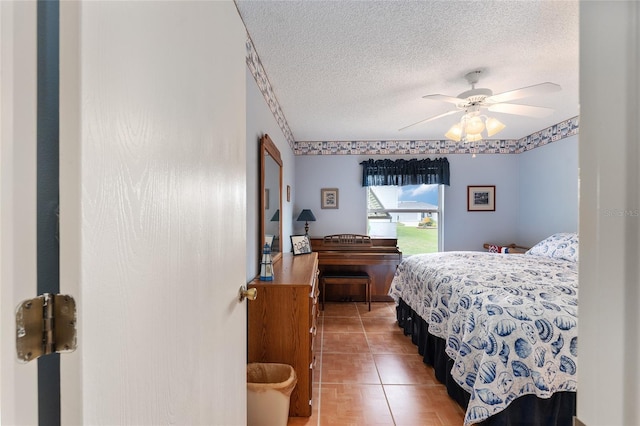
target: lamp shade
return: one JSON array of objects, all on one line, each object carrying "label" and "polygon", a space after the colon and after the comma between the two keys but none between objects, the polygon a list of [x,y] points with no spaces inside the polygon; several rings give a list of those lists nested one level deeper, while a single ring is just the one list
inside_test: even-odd
[{"label": "lamp shade", "polygon": [[271,221],[279,221],[280,219],[279,209],[277,209],[273,216],[272,215]]},{"label": "lamp shade", "polygon": [[479,116],[473,116],[468,120],[466,124],[465,131],[468,134],[480,134],[485,128],[485,126],[482,120]]},{"label": "lamp shade", "polygon": [[490,137],[494,135],[504,129],[506,126],[501,122],[495,118],[491,117],[490,117],[486,119],[486,127],[488,136]]},{"label": "lamp shade", "polygon": [[314,215],[310,209],[303,209],[297,219],[297,221],[303,221],[307,222],[312,221],[316,221],[316,219]]},{"label": "lamp shade", "polygon": [[455,123],[449,130],[445,135],[448,138],[458,142],[461,140],[462,131],[462,127],[459,123]]}]

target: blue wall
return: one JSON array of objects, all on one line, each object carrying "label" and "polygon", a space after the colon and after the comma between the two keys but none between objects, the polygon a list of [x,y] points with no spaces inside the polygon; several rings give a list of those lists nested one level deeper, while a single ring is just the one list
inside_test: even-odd
[{"label": "blue wall", "polygon": [[[259,157],[259,142],[261,135],[268,134],[280,151],[283,162],[283,186],[292,185],[295,168],[294,154],[276,121],[256,83],[250,71],[246,70],[246,99],[247,117],[246,121],[247,165],[247,228],[246,236],[247,258],[246,277],[248,282],[259,273],[259,257],[258,252],[261,240],[259,234],[259,181],[260,177],[259,170],[260,166]],[[283,192],[282,212],[283,250],[290,251],[290,243],[289,236],[291,232],[292,203],[286,203],[286,188]]]},{"label": "blue wall", "polygon": [[[578,136],[572,136],[520,154],[479,154],[474,158],[468,154],[447,154],[451,169],[451,185],[445,189],[445,213],[444,250],[482,250],[484,243],[532,245],[555,232],[576,232],[578,224]],[[247,69],[247,210],[256,214],[247,214],[247,281],[258,273],[259,183],[258,140],[264,133],[268,133],[279,148],[284,162],[283,183],[283,198],[288,184],[291,188],[291,202],[283,201],[283,250],[290,251],[289,234],[304,234],[304,223],[295,220],[302,209],[310,208],[318,221],[310,223],[310,236],[319,236],[336,233],[366,233],[366,191],[361,185],[361,161],[371,158],[425,158],[429,156],[321,155],[295,156],[249,71]],[[467,212],[467,185],[496,185],[496,212]],[[339,209],[320,209],[320,192],[321,188],[339,188]]]},{"label": "blue wall", "polygon": [[517,239],[520,244],[531,246],[548,236],[557,232],[578,232],[578,136],[573,136],[557,142],[546,145],[518,155],[519,195],[519,207],[517,229]]},{"label": "blue wall", "polygon": [[[556,232],[577,231],[578,209],[578,169],[577,136],[573,136],[520,154],[479,154],[474,158],[468,154],[452,154],[446,155],[450,163],[451,175],[451,185],[445,188],[445,213],[444,250],[482,250],[485,242],[501,244],[515,243],[530,246]],[[421,156],[368,156],[330,155],[326,156],[295,156],[296,169],[294,191],[296,195],[293,209],[294,217],[304,208],[310,208],[318,220],[310,225],[310,235],[315,236],[346,232],[366,234],[366,191],[361,185],[361,161],[370,158],[415,158]],[[467,185],[496,185],[496,212],[467,212]],[[339,188],[339,210],[320,209],[320,188]],[[293,233],[304,233],[304,223],[293,222]]]}]

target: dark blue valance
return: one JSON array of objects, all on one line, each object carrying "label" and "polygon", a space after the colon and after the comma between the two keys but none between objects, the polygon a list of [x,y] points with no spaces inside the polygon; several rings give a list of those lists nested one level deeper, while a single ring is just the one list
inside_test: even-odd
[{"label": "dark blue valance", "polygon": [[408,185],[433,184],[440,184],[449,185],[449,163],[447,158],[439,158],[433,160],[429,159],[393,160],[388,159],[378,160],[369,159],[360,163],[363,167],[363,173],[362,186],[376,186],[395,185],[399,186]]}]

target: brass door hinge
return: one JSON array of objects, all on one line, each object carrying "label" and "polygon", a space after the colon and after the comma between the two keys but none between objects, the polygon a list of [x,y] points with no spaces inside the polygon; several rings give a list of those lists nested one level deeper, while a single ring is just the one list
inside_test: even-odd
[{"label": "brass door hinge", "polygon": [[66,295],[55,295],[46,293],[33,299],[23,301],[16,310],[16,346],[18,361],[28,362],[41,356],[53,353],[71,352],[75,350],[77,346],[76,319],[76,305],[73,297]]}]

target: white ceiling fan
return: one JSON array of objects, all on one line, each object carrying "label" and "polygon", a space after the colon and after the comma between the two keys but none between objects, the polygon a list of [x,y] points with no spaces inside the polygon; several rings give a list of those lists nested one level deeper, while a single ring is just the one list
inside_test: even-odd
[{"label": "white ceiling fan", "polygon": [[475,87],[479,80],[482,70],[475,70],[465,75],[466,79],[471,86],[471,90],[465,91],[456,97],[438,94],[434,94],[423,96],[424,99],[436,100],[454,104],[456,109],[424,119],[399,129],[403,130],[413,126],[431,121],[457,113],[464,113],[460,123],[453,126],[445,136],[456,141],[462,140],[466,142],[482,140],[482,131],[486,130],[487,136],[492,136],[506,127],[496,119],[482,114],[483,109],[493,112],[527,116],[539,118],[547,116],[552,113],[553,109],[544,107],[507,103],[511,101],[531,96],[550,93],[562,90],[559,85],[548,82],[521,88],[494,95],[490,89]]}]

